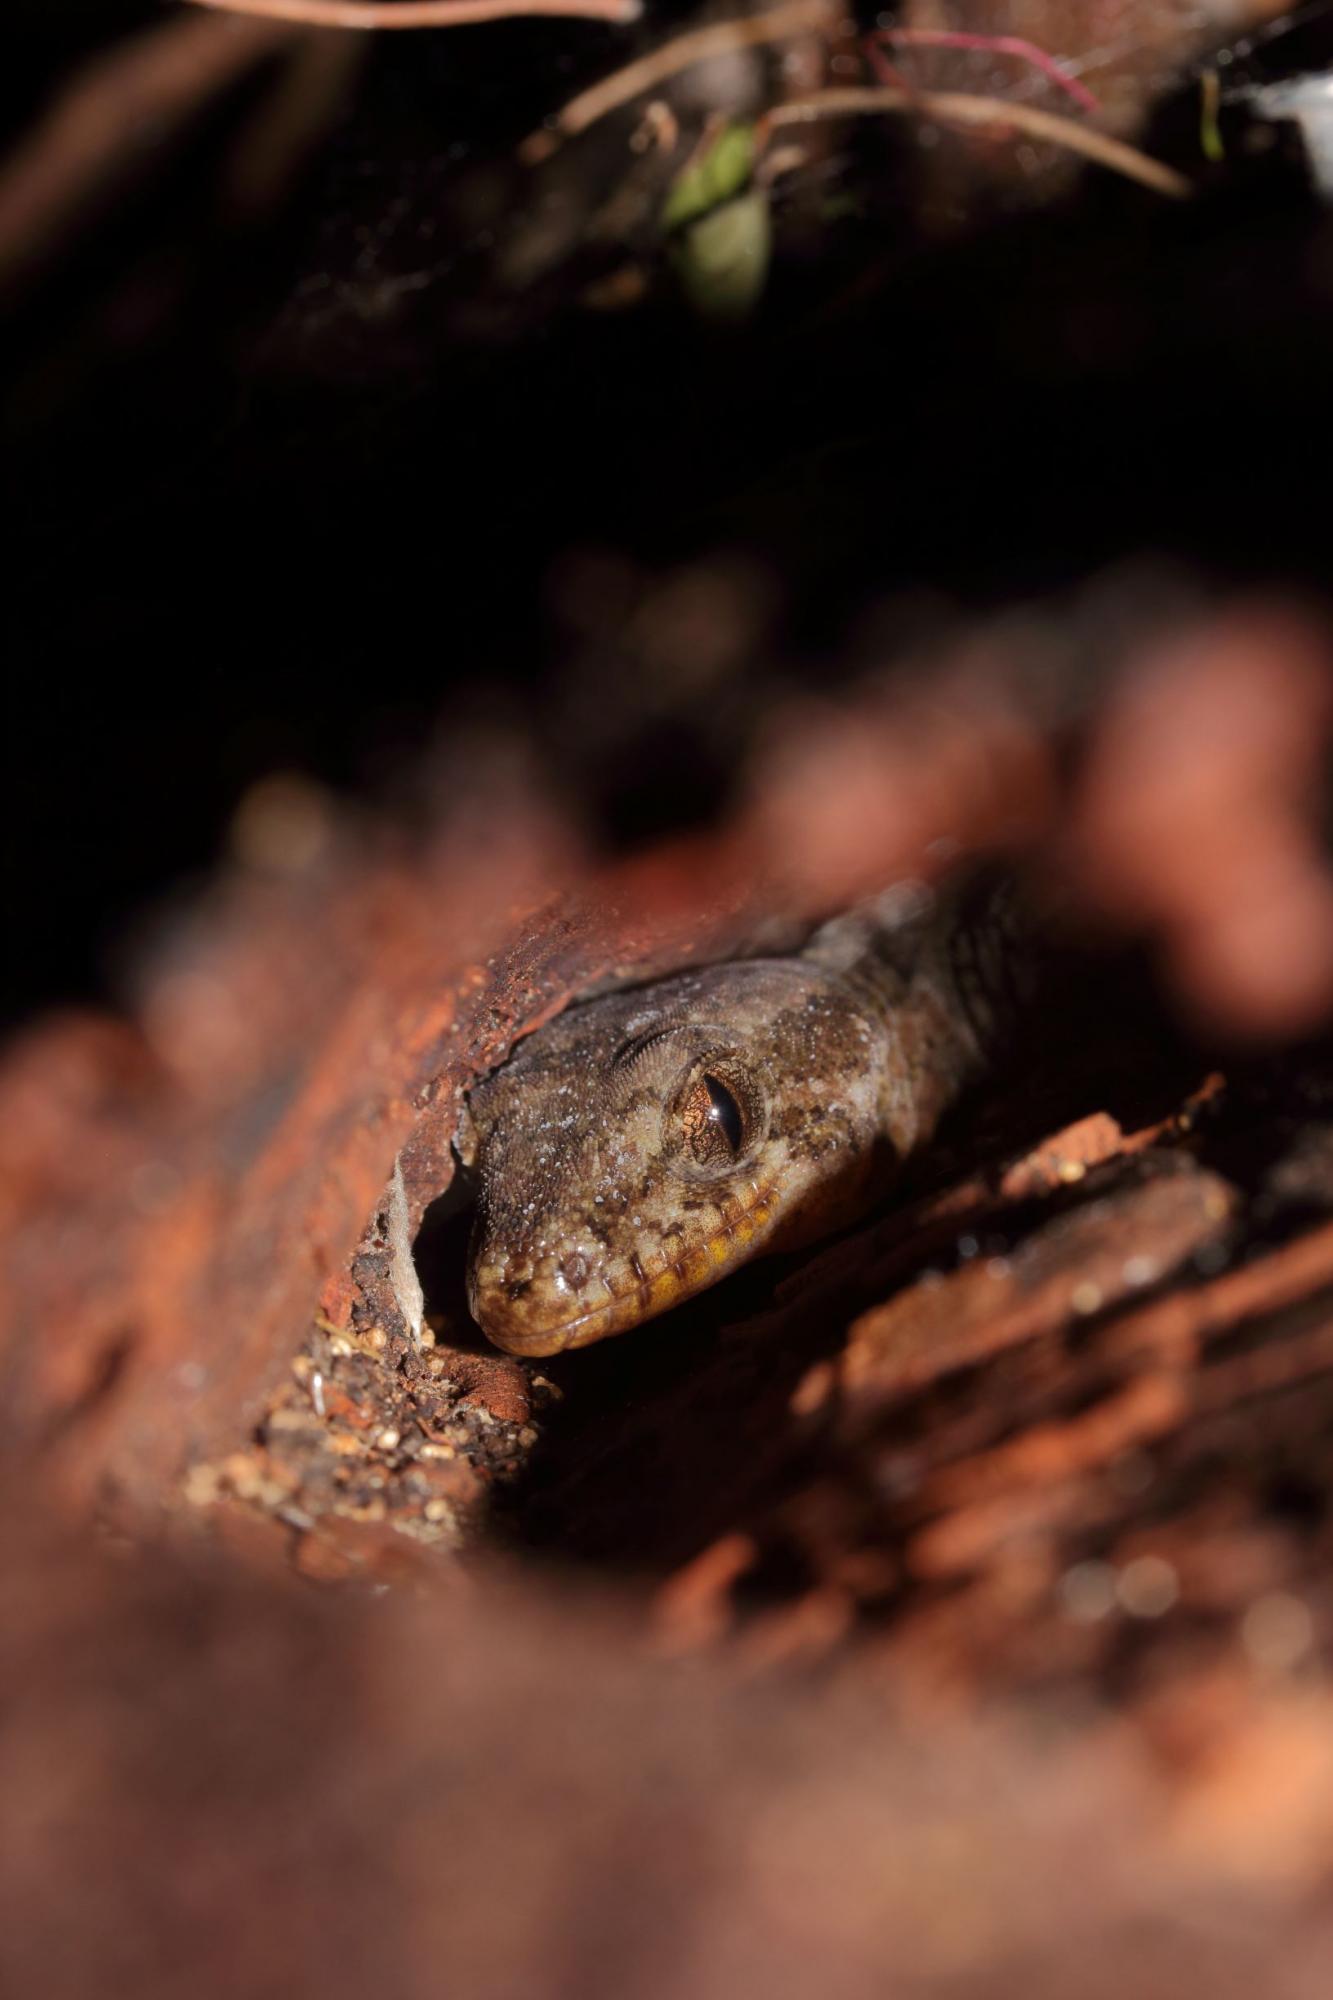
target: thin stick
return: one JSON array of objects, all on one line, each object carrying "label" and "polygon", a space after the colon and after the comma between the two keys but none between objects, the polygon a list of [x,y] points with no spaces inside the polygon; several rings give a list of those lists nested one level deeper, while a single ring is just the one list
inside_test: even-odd
[{"label": "thin stick", "polygon": [[1049,111],[992,97],[953,92],[910,92],[894,88],[857,86],[830,89],[773,109],[760,121],[765,130],[837,117],[879,113],[904,113],[938,119],[941,123],[977,127],[1001,125],[1063,147],[1166,196],[1186,200],[1194,190],[1184,175],[1129,145],[1075,121]]},{"label": "thin stick", "polygon": [[218,11],[314,27],[373,32],[410,29],[443,28],[529,16],[583,17],[623,23],[637,19],[641,12],[640,0],[187,0],[187,4]]},{"label": "thin stick", "polygon": [[829,27],[842,17],[836,0],[788,0],[786,4],[762,14],[715,23],[674,38],[610,75],[566,104],[549,127],[530,136],[520,149],[522,159],[534,164],[553,153],[562,141],[583,131],[609,113],[653,89],[680,72],[699,63],[746,48],[784,40]]},{"label": "thin stick", "polygon": [[292,29],[268,23],[233,25],[176,16],[112,50],[74,78],[0,166],[0,289],[51,255],[64,230],[77,224],[85,210],[105,201],[145,158],[151,156],[209,95],[292,39]]},{"label": "thin stick", "polygon": [[244,219],[260,215],[279,199],[333,122],[350,83],[368,54],[369,44],[357,37],[313,33],[298,35],[278,78],[238,135],[225,174],[224,211]]}]

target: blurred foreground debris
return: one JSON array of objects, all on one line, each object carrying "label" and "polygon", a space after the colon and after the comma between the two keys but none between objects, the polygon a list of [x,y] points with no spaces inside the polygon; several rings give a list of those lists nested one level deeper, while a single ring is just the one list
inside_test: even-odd
[{"label": "blurred foreground debris", "polygon": [[233,1570],[77,1546],[8,1505],[1,1572],[7,1608],[0,1645],[0,1972],[7,1990],[64,1996],[281,1994],[433,1996],[444,1986],[474,1996],[719,1996],[745,1991],[864,2000],[888,1990],[925,2000],[1136,1994],[1167,2000],[1198,1980],[1220,1999],[1316,2000],[1333,1946],[1326,1902],[1310,1891],[1327,1875],[1329,1696],[1317,1686],[1290,1700],[1254,1685],[1225,1756],[1184,1781],[1147,1760],[1115,1719],[1067,1716],[1042,1733],[894,1715],[863,1689],[740,1685],[646,1658],[622,1616],[580,1593],[318,1594]]}]

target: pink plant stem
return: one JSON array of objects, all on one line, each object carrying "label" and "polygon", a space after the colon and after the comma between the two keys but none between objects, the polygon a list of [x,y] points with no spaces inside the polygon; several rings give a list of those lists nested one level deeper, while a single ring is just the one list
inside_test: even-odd
[{"label": "pink plant stem", "polygon": [[862,46],[864,55],[878,82],[884,85],[896,87],[910,92],[912,87],[910,79],[888,60],[878,44],[875,33],[864,36]]},{"label": "pink plant stem", "polygon": [[938,47],[1011,56],[1030,64],[1071,97],[1084,110],[1093,115],[1099,114],[1102,108],[1097,98],[1078,80],[1069,76],[1050,55],[1026,39],[1013,36],[991,36],[960,31],[903,28],[874,30],[869,39],[901,46]]}]

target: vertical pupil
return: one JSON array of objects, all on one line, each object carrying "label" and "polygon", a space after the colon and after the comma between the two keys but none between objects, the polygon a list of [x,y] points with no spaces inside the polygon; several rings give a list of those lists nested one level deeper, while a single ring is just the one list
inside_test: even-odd
[{"label": "vertical pupil", "polygon": [[742,1135],[742,1120],[740,1108],[733,1094],[714,1077],[706,1075],[703,1080],[710,1100],[710,1115],[715,1124],[719,1127],[733,1153],[740,1151]]}]

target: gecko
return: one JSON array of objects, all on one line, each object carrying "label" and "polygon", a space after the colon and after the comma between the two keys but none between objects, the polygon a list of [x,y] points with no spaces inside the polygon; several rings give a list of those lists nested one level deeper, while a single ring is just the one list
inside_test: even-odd
[{"label": "gecko", "polygon": [[1025,952],[1015,944],[1014,899],[1003,893],[939,896],[910,883],[823,926],[795,955],[716,963],[581,1002],[530,1035],[500,1068],[471,1088],[457,1148],[479,1191],[467,1278],[470,1311],[492,1343],[515,1354],[543,1358],[624,1332],[669,1310],[759,1254],[798,1249],[857,1219],[931,1137],[942,1115],[992,1056],[1022,1004]]}]

